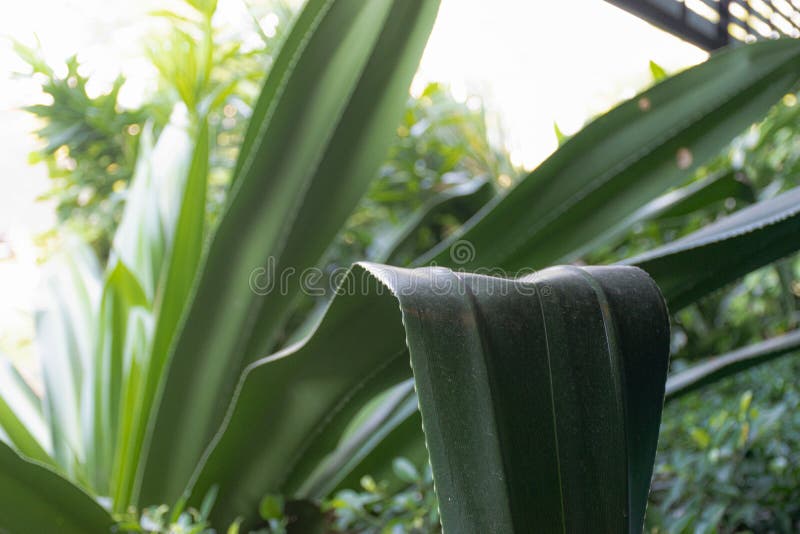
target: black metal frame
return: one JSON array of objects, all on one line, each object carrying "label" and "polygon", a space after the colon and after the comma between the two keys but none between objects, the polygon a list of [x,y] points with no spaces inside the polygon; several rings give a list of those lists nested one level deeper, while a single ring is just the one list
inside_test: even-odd
[{"label": "black metal frame", "polygon": [[714,50],[730,44],[765,38],[774,38],[781,34],[800,38],[800,1],[796,0],[677,0],[605,0],[665,30],[706,50]]}]

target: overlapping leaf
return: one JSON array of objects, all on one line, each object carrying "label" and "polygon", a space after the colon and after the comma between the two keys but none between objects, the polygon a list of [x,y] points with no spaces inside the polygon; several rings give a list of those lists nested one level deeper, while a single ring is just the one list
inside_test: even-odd
[{"label": "overlapping leaf", "polygon": [[[656,286],[639,270],[627,268],[553,268],[525,281],[457,274],[442,268],[410,270],[360,263],[350,271],[318,329],[304,342],[249,366],[223,428],[218,434],[194,483],[194,496],[201,496],[216,484],[220,489],[215,518],[223,522],[239,515],[251,518],[264,492],[296,494],[321,460],[334,449],[353,415],[371,397],[410,372],[407,357],[409,349],[446,532],[521,532],[533,520],[551,530],[602,525],[601,530],[620,532],[641,526],[654,454],[667,365],[668,331],[667,312]],[[544,481],[531,490],[530,479]]]},{"label": "overlapping leaf", "polygon": [[386,150],[439,3],[426,0],[376,0],[371,2],[312,0],[304,7],[274,64],[252,118],[225,213],[211,245],[182,330],[175,345],[147,455],[140,503],[173,502],[180,494],[208,439],[219,425],[244,363],[265,354],[299,290],[299,284],[265,296],[252,288],[253,274],[271,267],[275,272],[263,272],[267,280],[279,273],[314,266],[366,188]]},{"label": "overlapping leaf", "polygon": [[0,442],[0,531],[16,534],[36,534],[47,533],[70,534],[105,533],[109,532],[113,523],[109,514],[94,500],[75,486],[47,468],[23,459],[7,446]]},{"label": "overlapping leaf", "polygon": [[758,119],[800,80],[800,42],[791,38],[735,48],[718,53],[705,63],[666,80],[595,120],[570,139],[510,192],[484,208],[458,232],[417,261],[417,266],[433,261],[440,265],[453,265],[448,249],[459,240],[467,240],[475,247],[476,255],[460,267],[473,270],[479,267],[514,269],[542,267],[574,260],[598,245],[620,235],[629,225],[630,216],[648,202],[673,187],[681,185],[700,164],[712,157],[747,126]]},{"label": "overlapping leaf", "polygon": [[683,238],[620,263],[639,266],[645,270],[657,281],[672,309],[676,310],[751,271],[768,264],[800,249],[800,188],[795,188],[776,197],[743,209]]}]

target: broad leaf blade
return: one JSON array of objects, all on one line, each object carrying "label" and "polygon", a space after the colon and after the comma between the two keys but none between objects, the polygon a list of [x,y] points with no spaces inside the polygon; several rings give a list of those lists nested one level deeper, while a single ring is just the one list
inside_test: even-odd
[{"label": "broad leaf blade", "polygon": [[271,268],[266,277],[290,268],[298,272],[316,263],[366,188],[384,154],[407,95],[408,88],[438,8],[438,2],[425,0],[376,0],[371,2],[312,0],[305,7],[272,69],[255,112],[227,208],[209,250],[184,327],[176,342],[147,455],[140,501],[144,504],[174,501],[180,494],[203,449],[224,416],[226,404],[245,363],[265,354],[288,311],[300,285],[265,296],[252,286],[254,273]]},{"label": "broad leaf blade", "polygon": [[[320,462],[335,449],[351,418],[365,401],[409,373],[406,350],[410,349],[426,434],[447,532],[523,532],[526,524],[602,526],[612,531],[640,528],[651,473],[666,374],[668,331],[666,309],[655,285],[639,270],[623,268],[561,268],[544,271],[536,281],[517,281],[454,273],[445,269],[410,270],[365,264],[353,266],[318,328],[306,341],[251,365],[242,379],[235,401],[194,480],[193,493],[198,498],[215,485],[221,487],[214,519],[224,522],[239,515],[252,518],[259,495],[273,492],[299,494]],[[559,419],[553,420],[553,403],[559,406]],[[542,480],[532,492],[529,480]],[[559,466],[556,456],[568,458]],[[345,366],[338,355],[348,355]]]},{"label": "broad leaf blade", "polygon": [[80,534],[109,532],[113,523],[108,513],[96,502],[78,488],[45,467],[22,459],[4,444],[0,443],[0,531],[16,534],[37,534],[48,532],[63,534]]}]

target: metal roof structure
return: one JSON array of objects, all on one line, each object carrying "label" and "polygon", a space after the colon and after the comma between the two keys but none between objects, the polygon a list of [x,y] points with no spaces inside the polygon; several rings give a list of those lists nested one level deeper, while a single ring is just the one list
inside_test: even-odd
[{"label": "metal roof structure", "polygon": [[757,39],[775,38],[781,35],[800,37],[800,0],[606,0],[675,35],[709,51],[740,42],[749,42]]}]

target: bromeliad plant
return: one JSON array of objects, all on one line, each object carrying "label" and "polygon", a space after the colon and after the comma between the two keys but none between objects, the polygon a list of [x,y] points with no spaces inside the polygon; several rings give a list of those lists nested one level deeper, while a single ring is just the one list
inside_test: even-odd
[{"label": "bromeliad plant", "polygon": [[[587,531],[636,532],[642,529],[665,389],[670,397],[797,346],[796,336],[667,378],[669,336],[667,306],[676,310],[748,272],[800,249],[800,189],[765,199],[680,240],[612,267],[545,266],[574,261],[644,219],[717,200],[730,190],[711,181],[670,192],[800,80],[800,43],[790,40],[766,42],[720,53],[704,64],[665,81],[594,121],[506,194],[492,199],[453,235],[405,267],[360,262],[338,277],[337,291],[322,316],[300,324],[293,343],[272,352],[301,302],[301,283],[261,284],[287,273],[313,272],[365,190],[387,147],[438,6],[432,0],[309,0],[286,38],[261,93],[242,146],[223,216],[211,237],[204,231],[209,129],[201,113],[183,121],[178,111],[155,142],[149,133],[142,140],[132,189],[103,274],[88,253],[70,255],[52,280],[52,304],[37,317],[37,337],[43,362],[44,394],[38,397],[13,368],[4,373],[0,417],[5,443],[0,449],[0,530],[12,532],[106,532],[129,507],[181,502],[200,508],[206,495],[218,496],[209,518],[218,527],[241,519],[240,529],[259,528],[259,502],[266,493],[311,500],[331,494],[364,474],[389,467],[396,456],[429,456],[445,532]],[[460,198],[479,199],[473,187],[431,202],[382,253],[388,262],[403,262],[400,250],[428,214]],[[295,529],[319,529],[320,517]]]}]

